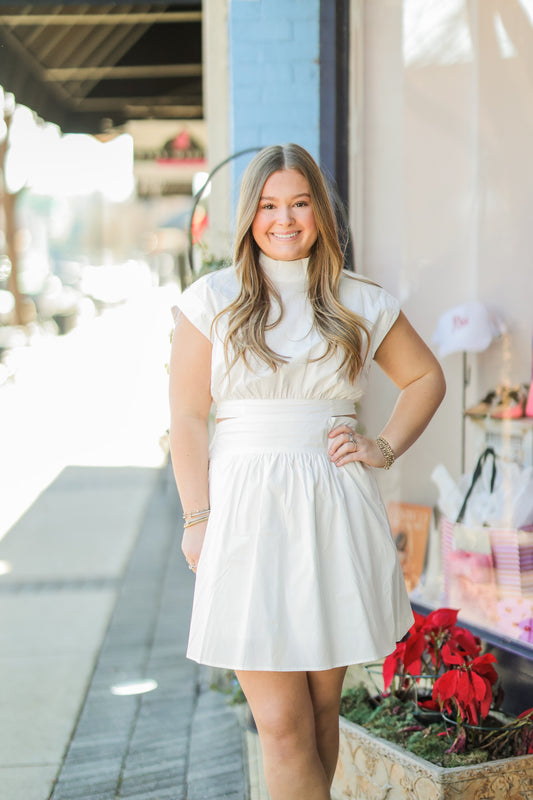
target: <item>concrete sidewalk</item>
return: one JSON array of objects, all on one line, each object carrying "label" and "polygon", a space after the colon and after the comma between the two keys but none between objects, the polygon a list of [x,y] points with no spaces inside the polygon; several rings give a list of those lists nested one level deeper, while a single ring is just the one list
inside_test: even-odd
[{"label": "concrete sidewalk", "polygon": [[[0,558],[11,571],[0,576],[0,712],[3,724],[0,736],[0,782],[2,800],[113,800],[120,797],[141,800],[195,800],[202,798],[248,800],[265,795],[260,776],[259,756],[253,735],[244,732],[240,716],[224,695],[209,689],[209,672],[184,658],[194,579],[179,551],[179,503],[169,468],[67,467],[0,542]],[[142,694],[122,694],[126,684],[155,680],[158,688]],[[252,786],[250,790],[247,740],[252,754]]]}]

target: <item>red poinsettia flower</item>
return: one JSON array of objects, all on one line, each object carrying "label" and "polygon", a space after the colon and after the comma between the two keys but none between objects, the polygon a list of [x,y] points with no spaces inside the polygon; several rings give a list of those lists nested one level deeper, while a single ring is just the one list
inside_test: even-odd
[{"label": "red poinsettia flower", "polygon": [[466,653],[474,657],[478,655],[481,649],[481,642],[479,638],[474,636],[469,630],[458,626],[454,626],[451,631],[450,641]]},{"label": "red poinsettia flower", "polygon": [[384,691],[388,690],[396,674],[417,680],[421,674],[437,674],[443,661],[443,647],[447,644],[445,663],[449,665],[465,663],[467,654],[473,656],[478,654],[480,648],[472,634],[465,629],[456,626],[458,611],[454,609],[442,608],[432,612],[426,617],[415,612],[413,624],[406,639],[398,644],[394,652],[385,659],[383,667]]},{"label": "red poinsettia flower", "polygon": [[382,671],[384,684],[384,691],[386,692],[390,686],[395,675],[395,674],[399,672],[403,663],[403,658],[406,642],[399,642],[395,650],[384,660]]},{"label": "red poinsettia flower", "polygon": [[438,629],[450,629],[457,624],[458,610],[446,608],[440,608],[430,613],[425,619],[424,627],[425,631],[432,631]]},{"label": "red poinsettia flower", "polygon": [[421,658],[426,648],[426,640],[424,634],[420,632],[415,633],[407,639],[403,657],[403,663],[406,671],[413,676],[419,675],[422,669]]},{"label": "red poinsettia flower", "polygon": [[426,618],[425,622],[421,629],[425,635],[427,644],[427,649],[436,672],[440,667],[441,657],[441,649],[444,643],[450,639],[457,620],[458,611],[454,609],[442,608],[430,613]]},{"label": "red poinsettia flower", "polygon": [[463,665],[468,658],[468,655],[460,651],[456,651],[448,642],[443,645],[442,650],[442,659],[445,665],[449,666],[458,665]]},{"label": "red poinsettia flower", "polygon": [[414,623],[410,630],[410,634],[416,632],[422,629],[426,621],[427,617],[413,610]]},{"label": "red poinsettia flower", "polygon": [[442,660],[447,666],[464,664],[479,655],[481,646],[478,640],[466,629],[459,627],[454,627],[450,634],[450,638],[442,645]]},{"label": "red poinsettia flower", "polygon": [[[423,674],[435,679],[444,668],[455,667],[470,667],[481,651],[481,641],[469,631],[457,625],[458,609],[441,608],[432,612],[426,617],[415,613],[414,623],[404,641],[400,642],[393,653],[385,659],[383,666],[384,692],[388,691],[396,675],[400,678],[402,690],[409,691],[414,681],[418,681]],[[478,705],[481,701],[481,688],[479,685],[474,696]],[[485,662],[479,662],[479,670],[473,669],[484,677]],[[470,700],[466,697],[462,708],[470,708]],[[469,678],[469,686],[478,679]],[[428,702],[435,704],[435,695],[434,700]]]},{"label": "red poinsettia flower", "polygon": [[477,657],[472,662],[472,670],[483,677],[489,682],[491,686],[495,684],[498,678],[498,674],[492,665],[498,661],[492,653],[488,653]]},{"label": "red poinsettia flower", "polygon": [[492,665],[497,659],[490,653],[475,658],[469,662],[447,671],[435,681],[433,689],[433,699],[451,714],[456,707],[462,720],[466,719],[470,724],[478,724],[480,718],[485,718],[489,712],[493,695],[492,688],[497,679],[497,674]]},{"label": "red poinsettia flower", "polygon": [[416,632],[405,641],[399,643],[393,653],[388,656],[385,660],[383,666],[384,691],[387,691],[395,675],[407,673],[411,676],[416,677],[420,675],[422,668],[421,658],[426,648],[426,640],[424,635],[420,632]]},{"label": "red poinsettia flower", "polygon": [[439,712],[440,708],[439,703],[435,700],[419,700],[418,703],[419,708],[429,711]]}]

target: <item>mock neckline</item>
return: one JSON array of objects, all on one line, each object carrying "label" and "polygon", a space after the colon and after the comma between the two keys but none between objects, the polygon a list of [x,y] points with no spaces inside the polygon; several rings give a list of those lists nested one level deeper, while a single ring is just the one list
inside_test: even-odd
[{"label": "mock neckline", "polygon": [[261,251],[259,255],[259,264],[266,274],[273,280],[278,283],[302,282],[307,280],[307,271],[310,257],[288,261],[271,259]]}]

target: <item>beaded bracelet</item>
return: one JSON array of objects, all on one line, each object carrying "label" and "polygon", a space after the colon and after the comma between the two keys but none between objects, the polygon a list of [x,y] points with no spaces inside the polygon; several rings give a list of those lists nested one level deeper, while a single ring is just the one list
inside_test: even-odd
[{"label": "beaded bracelet", "polygon": [[394,452],[390,444],[384,437],[380,435],[375,440],[377,445],[381,451],[385,460],[384,469],[388,470],[393,464],[396,459]]}]

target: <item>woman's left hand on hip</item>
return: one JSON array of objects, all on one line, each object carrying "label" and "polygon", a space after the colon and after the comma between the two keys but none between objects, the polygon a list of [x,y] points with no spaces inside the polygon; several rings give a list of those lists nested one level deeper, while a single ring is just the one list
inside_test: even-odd
[{"label": "woman's left hand on hip", "polygon": [[374,440],[357,433],[347,425],[341,425],[332,429],[327,436],[329,440],[328,455],[331,460],[338,468],[351,462],[361,462],[374,467],[381,468],[385,466],[385,460],[383,454]]}]

